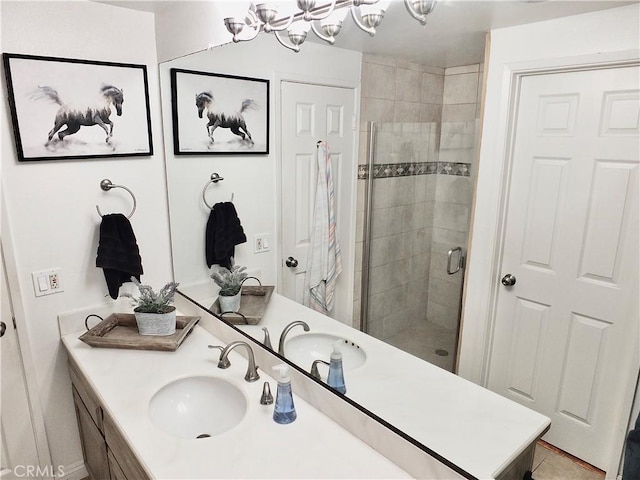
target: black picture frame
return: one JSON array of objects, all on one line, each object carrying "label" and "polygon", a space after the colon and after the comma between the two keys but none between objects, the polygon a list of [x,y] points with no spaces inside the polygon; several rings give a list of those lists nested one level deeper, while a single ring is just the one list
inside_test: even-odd
[{"label": "black picture frame", "polygon": [[140,156],[153,156],[153,148],[147,70],[145,65],[7,53],[2,54],[18,161],[38,161]]},{"label": "black picture frame", "polygon": [[171,68],[170,72],[171,78],[171,88],[174,155],[265,155],[269,153],[269,80],[216,73]]}]

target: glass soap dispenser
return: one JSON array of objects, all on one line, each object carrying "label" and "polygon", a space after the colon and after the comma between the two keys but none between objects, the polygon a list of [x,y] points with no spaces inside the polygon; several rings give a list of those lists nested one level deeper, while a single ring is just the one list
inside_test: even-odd
[{"label": "glass soap dispenser", "polygon": [[330,358],[329,370],[327,380],[327,384],[342,394],[346,394],[346,388],[344,378],[342,358],[342,354],[339,348],[341,341],[339,340],[334,343],[332,352]]},{"label": "glass soap dispenser", "polygon": [[295,406],[293,400],[291,385],[291,380],[289,374],[289,368],[286,364],[281,364],[273,367],[273,370],[278,370],[279,374],[278,383],[273,418],[276,423],[283,424],[288,424],[296,420],[297,415],[295,410]]}]

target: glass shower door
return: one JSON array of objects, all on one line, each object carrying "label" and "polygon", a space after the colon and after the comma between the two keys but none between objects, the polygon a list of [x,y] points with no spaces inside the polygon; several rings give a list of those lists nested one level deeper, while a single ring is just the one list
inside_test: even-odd
[{"label": "glass shower door", "polygon": [[450,371],[454,370],[458,335],[463,272],[464,249],[466,245],[470,196],[465,206],[460,192],[470,191],[469,165],[458,162],[440,162],[441,129],[438,123],[382,123],[370,125],[369,154],[366,177],[361,305],[361,328],[371,335]]}]

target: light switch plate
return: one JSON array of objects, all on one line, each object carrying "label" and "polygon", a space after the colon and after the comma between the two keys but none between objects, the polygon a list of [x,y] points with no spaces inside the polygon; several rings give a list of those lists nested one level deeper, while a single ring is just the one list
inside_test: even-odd
[{"label": "light switch plate", "polygon": [[64,291],[61,276],[61,268],[54,268],[47,270],[32,272],[32,278],[35,296],[38,297],[59,293]]},{"label": "light switch plate", "polygon": [[270,251],[270,234],[266,233],[261,233],[263,234],[258,234],[254,235],[254,253],[262,253]]}]

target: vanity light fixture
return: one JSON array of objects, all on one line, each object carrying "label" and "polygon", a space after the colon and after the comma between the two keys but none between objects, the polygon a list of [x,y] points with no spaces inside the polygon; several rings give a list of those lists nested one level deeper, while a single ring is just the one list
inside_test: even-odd
[{"label": "vanity light fixture", "polygon": [[[392,0],[334,0],[319,3],[314,0],[296,0],[295,6],[291,0],[284,0],[278,3],[274,2],[251,3],[243,17],[243,12],[224,18],[226,29],[233,35],[233,42],[249,41],[254,39],[260,32],[273,33],[280,44],[298,53],[310,29],[316,36],[330,44],[335,44],[335,38],[341,30],[346,17],[349,12],[355,24],[363,31],[374,36]],[[409,15],[425,26],[427,17],[435,7],[437,0],[403,0]],[[285,41],[281,35],[286,29],[289,43]]]}]

